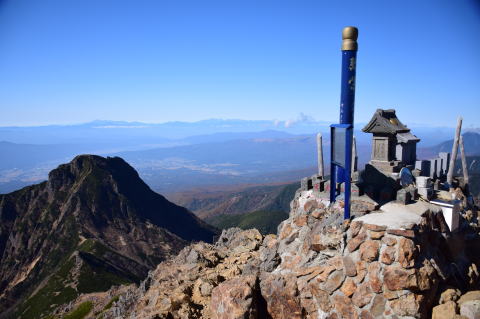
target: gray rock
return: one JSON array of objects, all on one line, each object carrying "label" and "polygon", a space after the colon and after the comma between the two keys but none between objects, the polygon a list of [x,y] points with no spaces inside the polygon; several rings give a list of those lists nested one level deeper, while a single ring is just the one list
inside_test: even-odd
[{"label": "gray rock", "polygon": [[473,300],[462,303],[460,307],[460,313],[461,315],[466,317],[469,319],[480,319],[480,300]]}]

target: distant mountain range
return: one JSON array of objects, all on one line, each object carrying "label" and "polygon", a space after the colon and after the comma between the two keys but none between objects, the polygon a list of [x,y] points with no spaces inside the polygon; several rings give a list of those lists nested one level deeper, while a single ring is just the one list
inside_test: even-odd
[{"label": "distant mountain range", "polygon": [[[319,130],[324,135],[325,161],[328,162],[329,134],[328,123],[305,120],[294,122],[227,120],[208,120],[191,123],[179,122],[156,124],[129,122],[98,121],[76,125],[57,125],[37,127],[0,127],[0,140],[9,141],[0,143],[0,193],[6,193],[27,185],[45,180],[50,170],[80,154],[92,154],[124,157],[137,169],[144,180],[155,190],[164,193],[170,193],[197,188],[211,187],[216,185],[263,184],[295,180],[314,173],[316,164],[315,135]],[[411,131],[422,139],[418,153],[420,158],[432,158],[439,150],[433,147],[453,136],[453,128],[415,127]],[[356,131],[360,167],[370,159],[371,135]],[[467,152],[477,149],[475,142],[466,139]]]},{"label": "distant mountain range", "polygon": [[42,318],[50,312],[52,306],[68,302],[82,293],[107,290],[113,285],[136,282],[144,278],[149,270],[163,260],[175,254],[191,241],[201,241],[211,242],[217,233],[216,229],[203,222],[185,208],[176,205],[151,190],[139,177],[136,171],[121,158],[106,158],[89,155],[75,157],[72,162],[62,165],[50,172],[48,181],[0,196],[0,317]]}]

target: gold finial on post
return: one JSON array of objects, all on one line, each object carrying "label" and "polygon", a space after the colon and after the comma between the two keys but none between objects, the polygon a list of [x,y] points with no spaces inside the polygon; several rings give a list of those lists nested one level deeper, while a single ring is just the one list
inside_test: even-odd
[{"label": "gold finial on post", "polygon": [[358,37],[358,30],[356,27],[350,26],[349,27],[345,27],[342,32],[342,40],[343,38],[342,45],[342,51],[357,51],[358,49],[357,39]]}]

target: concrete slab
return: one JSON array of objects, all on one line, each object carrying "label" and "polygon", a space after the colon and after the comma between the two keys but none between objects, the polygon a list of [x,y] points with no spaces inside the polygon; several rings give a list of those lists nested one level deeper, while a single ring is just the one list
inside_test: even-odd
[{"label": "concrete slab", "polygon": [[404,205],[394,202],[390,202],[382,206],[379,211],[374,212],[355,219],[365,223],[384,226],[391,229],[405,229],[412,224],[420,224],[422,217],[421,217],[427,210],[436,211],[440,209],[436,206],[422,201],[418,201],[408,205]]}]

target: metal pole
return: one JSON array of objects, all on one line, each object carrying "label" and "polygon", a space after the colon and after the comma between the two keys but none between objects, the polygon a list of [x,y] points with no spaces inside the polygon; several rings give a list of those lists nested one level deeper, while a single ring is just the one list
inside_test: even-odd
[{"label": "metal pole", "polygon": [[455,136],[452,151],[452,155],[450,159],[450,163],[447,178],[447,185],[448,183],[450,189],[452,188],[453,176],[455,168],[455,162],[457,157],[458,147],[460,137],[462,122],[462,117],[458,117],[457,124]]},{"label": "metal pole", "polygon": [[324,169],[323,154],[322,135],[323,134],[319,133],[317,135],[317,145],[318,165],[318,173],[319,177],[323,179],[324,175]]},{"label": "metal pole", "polygon": [[353,126],[354,122],[355,83],[356,79],[356,61],[358,46],[357,42],[358,34],[358,29],[354,27],[345,27],[342,32],[342,64],[341,87],[340,116],[340,124],[348,124],[352,125],[346,140],[346,153],[344,173],[345,191],[345,197],[344,218],[349,220],[350,216],[351,175]]},{"label": "metal pole", "polygon": [[468,170],[465,153],[464,147],[463,136],[460,136],[460,138],[459,142],[461,159],[462,167],[463,174],[465,187],[467,187],[467,186],[469,182]]}]

